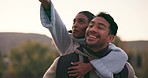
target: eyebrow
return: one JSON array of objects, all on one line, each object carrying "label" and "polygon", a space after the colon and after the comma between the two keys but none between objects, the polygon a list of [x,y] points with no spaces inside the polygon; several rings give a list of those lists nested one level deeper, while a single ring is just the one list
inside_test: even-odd
[{"label": "eyebrow", "polygon": [[[103,23],[100,22],[95,24],[100,25],[102,25],[106,27],[108,27]],[[90,21],[90,23],[94,24],[95,22],[94,21]]]},{"label": "eyebrow", "polygon": [[77,18],[81,20],[85,20],[87,19],[81,18]]},{"label": "eyebrow", "polygon": [[[80,20],[85,20],[86,21],[84,18],[76,18]],[[74,22],[76,19],[73,19]]]}]

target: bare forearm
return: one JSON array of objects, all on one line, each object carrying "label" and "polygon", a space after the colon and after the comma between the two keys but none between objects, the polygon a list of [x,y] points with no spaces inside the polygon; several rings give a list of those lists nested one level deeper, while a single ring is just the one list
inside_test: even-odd
[{"label": "bare forearm", "polygon": [[51,1],[49,0],[39,0],[43,6],[46,10],[49,10],[50,7],[49,6],[51,5]]}]

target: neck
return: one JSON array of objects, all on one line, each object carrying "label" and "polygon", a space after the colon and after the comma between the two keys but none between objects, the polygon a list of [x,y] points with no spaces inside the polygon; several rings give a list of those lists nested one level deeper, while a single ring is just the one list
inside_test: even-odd
[{"label": "neck", "polygon": [[92,51],[97,52],[98,52],[106,48],[108,45],[104,45],[102,46],[88,46]]},{"label": "neck", "polygon": [[85,44],[85,38],[79,38],[81,39],[75,38],[74,39],[74,40],[82,44]]},{"label": "neck", "polygon": [[[104,48],[99,50],[98,49],[97,50],[95,49],[95,50],[90,49],[88,46],[85,45],[81,45],[81,48],[79,48],[80,51],[83,51],[85,55],[86,54],[86,56],[88,56],[90,59],[101,58],[107,55],[108,53],[110,53],[111,50],[108,49],[108,44],[107,47]],[[82,49],[83,48],[83,49]],[[81,49],[81,50],[80,49]],[[94,51],[95,51],[95,52]]]}]

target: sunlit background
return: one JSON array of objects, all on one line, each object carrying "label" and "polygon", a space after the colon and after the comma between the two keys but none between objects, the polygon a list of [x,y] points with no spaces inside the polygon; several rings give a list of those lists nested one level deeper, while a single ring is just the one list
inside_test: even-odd
[{"label": "sunlit background", "polygon": [[[52,63],[56,57],[60,56],[59,55],[50,37],[50,33],[47,29],[43,27],[40,21],[40,4],[39,0],[0,0],[0,78],[42,78],[45,72]],[[148,77],[148,61],[147,63],[148,57],[148,4],[148,0],[52,0],[54,5],[67,28],[69,30],[71,29],[73,21],[73,19],[78,12],[84,10],[82,11],[86,10],[90,11],[95,14],[99,13],[101,11],[107,12],[113,16],[119,27],[118,33],[116,38],[114,41],[115,45],[121,48],[127,53],[128,57],[128,61],[134,68],[136,74],[138,78],[144,78]]]},{"label": "sunlit background", "polygon": [[[103,11],[107,12],[112,15],[119,26],[118,34],[117,34],[123,41],[148,40],[148,30],[147,32],[148,26],[148,0],[52,0],[55,6],[63,21],[67,27],[68,30],[70,30],[72,25],[72,21],[75,16],[79,11],[86,10],[90,11],[95,14],[96,14],[101,11]],[[33,33],[37,33],[46,35],[50,37],[50,34],[48,30],[41,25],[39,13],[40,9],[40,4],[39,0],[0,0],[0,32],[14,32]]]}]

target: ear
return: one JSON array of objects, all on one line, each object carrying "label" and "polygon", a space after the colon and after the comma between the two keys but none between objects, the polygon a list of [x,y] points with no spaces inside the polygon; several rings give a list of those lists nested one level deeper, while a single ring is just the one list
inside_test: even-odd
[{"label": "ear", "polygon": [[108,36],[108,40],[109,44],[111,41],[112,43],[115,37],[114,35],[110,35]]}]

